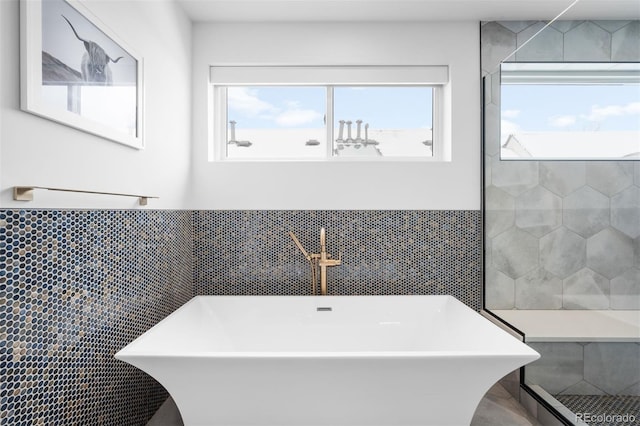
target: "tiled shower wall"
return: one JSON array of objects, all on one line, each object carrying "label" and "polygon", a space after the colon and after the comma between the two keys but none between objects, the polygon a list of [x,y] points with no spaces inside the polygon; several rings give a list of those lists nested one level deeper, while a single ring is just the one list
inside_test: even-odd
[{"label": "tiled shower wall", "polygon": [[114,359],[113,354],[192,297],[192,217],[190,211],[108,211],[0,210],[0,425],[144,425],[167,396],[162,386],[136,368]]},{"label": "tiled shower wall", "polygon": [[542,355],[539,360],[527,366],[525,378],[527,383],[539,385],[546,391],[553,395],[617,395],[640,396],[640,368],[638,364],[640,357],[640,343],[632,342],[559,342],[533,342],[527,343]]},{"label": "tiled shower wall", "polygon": [[[484,23],[481,28],[481,54],[485,99],[485,227],[486,307],[497,309],[640,309],[640,161],[500,161],[500,82],[499,63],[544,26],[546,22],[526,21]],[[507,61],[586,61],[611,62],[640,61],[640,21],[556,21]]]},{"label": "tiled shower wall", "polygon": [[288,231],[294,232],[309,253],[319,253],[319,236],[321,226],[327,229],[327,250],[335,257],[341,256],[342,265],[328,269],[329,294],[339,295],[452,294],[475,310],[481,307],[480,266],[480,211],[272,211],[194,211],[194,245],[195,249],[194,286],[196,294],[252,294],[269,295],[274,294],[309,295],[311,291],[309,264],[288,235]]}]

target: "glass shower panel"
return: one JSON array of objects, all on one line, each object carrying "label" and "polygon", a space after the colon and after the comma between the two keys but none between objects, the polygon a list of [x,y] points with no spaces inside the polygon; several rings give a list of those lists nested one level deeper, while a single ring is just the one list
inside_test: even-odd
[{"label": "glass shower panel", "polygon": [[640,261],[640,188],[637,184],[640,167],[638,161],[504,161],[495,156],[488,164],[492,179],[485,189],[485,307],[525,333],[525,340],[543,357],[525,368],[525,382],[536,391],[549,396],[570,409],[573,417],[594,425],[634,424],[612,421],[608,414],[631,415],[640,413]]},{"label": "glass shower panel", "polygon": [[[636,150],[629,151],[615,159],[586,159],[584,155],[564,157],[553,155],[520,155],[516,145],[506,146],[505,131],[512,129],[517,108],[500,104],[508,99],[501,90],[500,65],[482,64],[486,74],[484,80],[484,270],[485,308],[523,332],[525,341],[541,354],[541,359],[525,367],[523,381],[529,388],[558,408],[567,419],[576,424],[583,421],[590,425],[629,425],[640,421],[640,273],[640,161]],[[631,86],[633,90],[625,101],[625,108],[617,109],[603,104],[594,109],[593,103],[574,94],[573,99],[590,110],[608,111],[640,122],[640,93],[637,86]],[[506,36],[505,28],[490,22],[482,30]],[[605,146],[616,147],[617,139],[609,135],[602,139]],[[634,128],[619,130],[636,132],[629,141],[640,145],[640,133]],[[493,35],[483,39],[483,47],[496,39]],[[554,125],[567,124],[569,119],[555,120]],[[551,102],[564,94],[547,95]],[[523,54],[519,56],[515,62],[528,60]],[[543,133],[537,141],[549,142]],[[489,60],[490,52],[483,55],[483,61]]]}]

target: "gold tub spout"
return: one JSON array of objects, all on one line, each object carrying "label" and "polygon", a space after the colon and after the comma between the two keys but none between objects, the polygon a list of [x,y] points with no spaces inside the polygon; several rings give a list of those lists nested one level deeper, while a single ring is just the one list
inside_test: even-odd
[{"label": "gold tub spout", "polygon": [[325,228],[321,228],[320,235],[320,242],[321,248],[319,264],[320,268],[321,295],[327,295],[327,267],[331,267],[341,265],[341,259],[331,259],[331,255],[327,253],[326,246],[326,233]]}]

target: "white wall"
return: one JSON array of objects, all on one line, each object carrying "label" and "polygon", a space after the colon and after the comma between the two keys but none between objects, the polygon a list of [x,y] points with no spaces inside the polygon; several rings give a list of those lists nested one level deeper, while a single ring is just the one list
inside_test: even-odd
[{"label": "white wall", "polygon": [[95,0],[83,1],[84,5],[109,28],[143,57],[145,86],[145,135],[146,149],[139,151],[30,114],[20,110],[19,29],[19,0],[0,0],[0,44],[2,55],[0,63],[0,191],[0,208],[138,208],[137,199],[94,195],[69,195],[57,192],[37,191],[33,202],[17,202],[12,200],[12,187],[16,185],[33,185],[156,195],[160,200],[150,200],[147,208],[182,208],[185,204],[185,190],[188,186],[191,144],[191,23],[181,9],[171,0],[137,0],[121,1]]},{"label": "white wall", "polygon": [[[10,191],[14,185],[35,185],[160,195],[160,200],[151,200],[148,208],[248,209],[480,209],[480,120],[478,23],[469,22],[429,23],[221,23],[191,25],[179,7],[169,0],[116,2],[104,0],[82,2],[110,28],[145,58],[145,112],[146,150],[139,151],[23,112],[19,108],[19,0],[4,0],[0,2],[0,44],[3,54],[0,72],[0,207],[41,208],[138,208],[136,199],[38,191],[34,202],[13,202]],[[452,118],[451,122],[453,151],[451,162],[329,163],[320,162],[258,163],[208,163],[207,101],[209,65],[303,65],[333,64],[338,65],[450,65]]]},{"label": "white wall", "polygon": [[[192,195],[188,207],[200,209],[480,209],[480,122],[479,39],[479,24],[471,22],[432,23],[193,23],[193,128]],[[450,70],[452,115],[451,122],[452,161],[439,163],[411,162],[365,163],[288,162],[270,163],[209,163],[207,154],[208,144],[208,78],[210,65],[323,65],[448,65]]]},{"label": "white wall", "polygon": [[[5,96],[5,92],[3,88],[3,78],[4,72],[3,70],[5,61],[3,58],[0,62],[0,167],[1,167],[1,160],[3,157],[2,153],[3,137],[3,115],[2,113]],[[0,52],[7,52],[6,46],[4,42],[5,37],[4,33],[5,23],[3,6],[0,2]],[[0,168],[0,190],[2,187],[2,169]]]}]

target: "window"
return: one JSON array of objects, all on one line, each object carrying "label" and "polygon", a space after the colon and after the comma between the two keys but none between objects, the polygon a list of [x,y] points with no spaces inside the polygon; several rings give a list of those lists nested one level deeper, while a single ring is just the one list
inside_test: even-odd
[{"label": "window", "polygon": [[371,87],[349,86],[334,88],[334,130],[334,154],[344,156],[369,156],[426,158],[433,157],[433,88],[421,86],[397,87]]},{"label": "window", "polygon": [[324,88],[309,86],[230,86],[226,88],[227,121],[228,125],[225,137],[227,158],[257,158],[268,159],[291,158],[316,158],[324,156],[326,149],[327,133],[325,129],[326,94]]},{"label": "window", "polygon": [[566,159],[640,159],[640,65],[631,63],[504,63],[501,72],[501,159],[530,159],[543,160]]},{"label": "window", "polygon": [[381,160],[388,159],[440,159],[439,144],[439,108],[442,87],[447,81],[447,67],[214,67],[211,72],[212,90],[213,160],[275,160],[292,159],[339,160],[344,158]]}]

